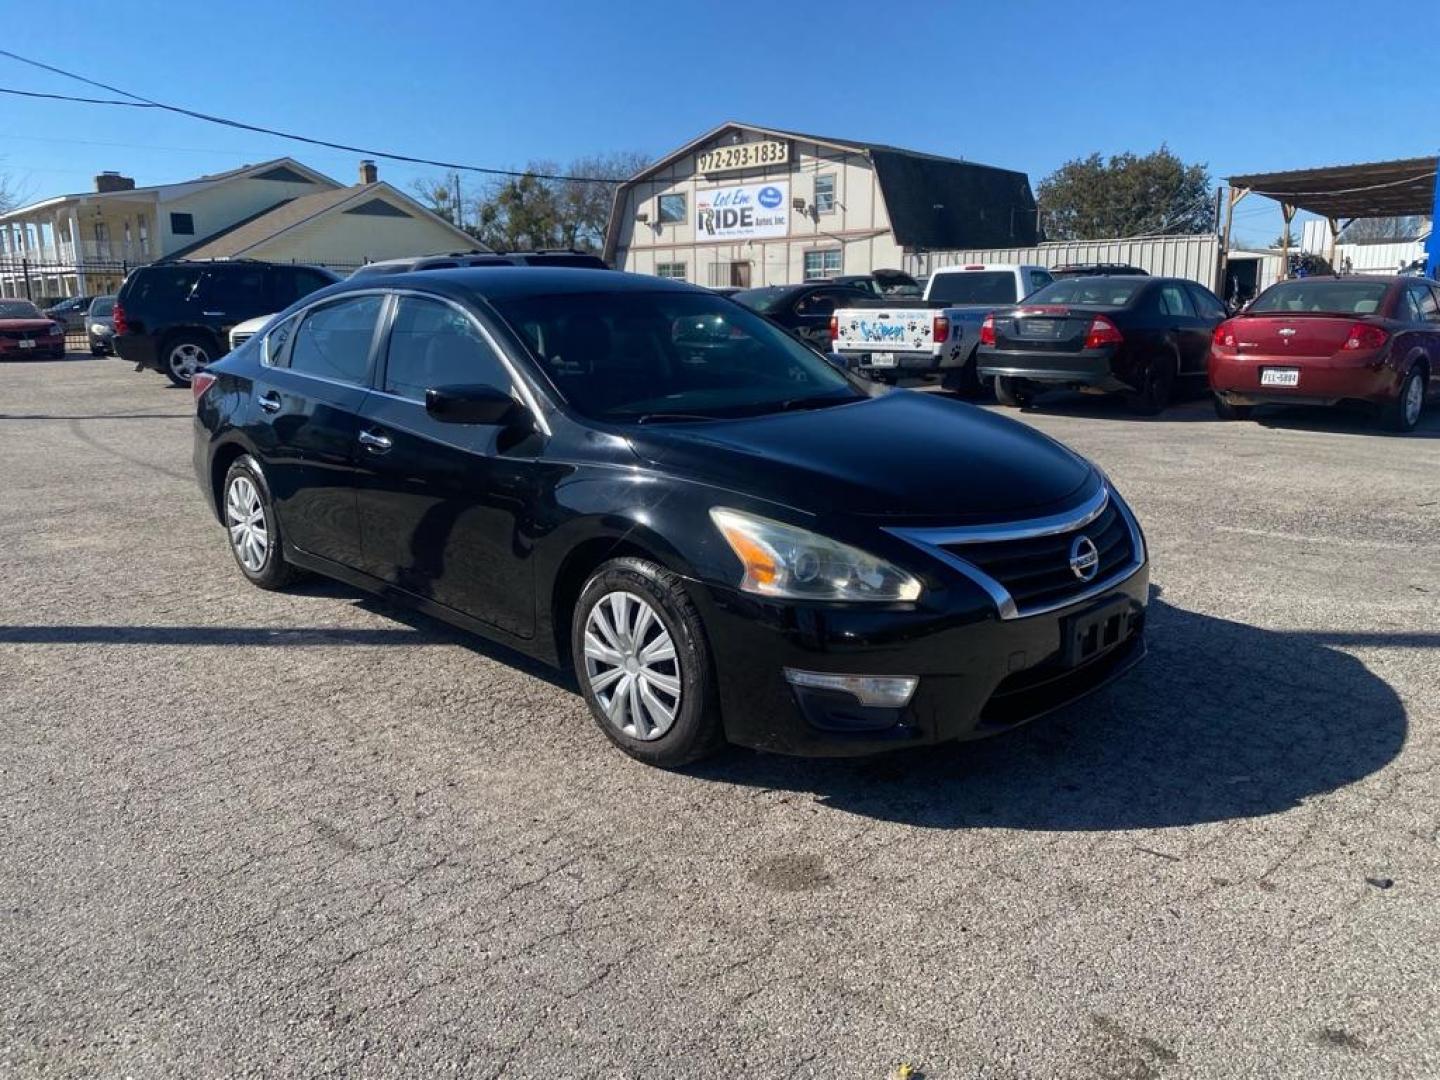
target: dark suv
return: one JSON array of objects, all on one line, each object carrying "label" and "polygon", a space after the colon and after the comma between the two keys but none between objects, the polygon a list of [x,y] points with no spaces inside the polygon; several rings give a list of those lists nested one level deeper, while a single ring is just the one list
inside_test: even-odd
[{"label": "dark suv", "polygon": [[167,262],[138,267],[128,275],[117,297],[113,313],[115,350],[124,360],[165,373],[177,386],[189,386],[195,372],[228,352],[227,334],[231,327],[254,317],[286,308],[300,298],[340,280],[339,276],[321,267],[236,260],[224,262]]}]

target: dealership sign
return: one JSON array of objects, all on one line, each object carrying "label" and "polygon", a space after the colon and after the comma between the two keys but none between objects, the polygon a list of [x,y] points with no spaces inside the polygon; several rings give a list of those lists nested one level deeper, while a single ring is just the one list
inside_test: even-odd
[{"label": "dealership sign", "polygon": [[696,192],[697,238],[721,240],[780,237],[788,233],[789,197],[789,182],[738,185]]}]

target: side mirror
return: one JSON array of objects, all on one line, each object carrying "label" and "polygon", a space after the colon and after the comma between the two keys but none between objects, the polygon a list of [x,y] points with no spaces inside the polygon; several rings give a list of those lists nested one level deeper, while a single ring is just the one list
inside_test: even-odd
[{"label": "side mirror", "polygon": [[431,388],[426,391],[426,411],[435,420],[446,423],[512,426],[524,419],[528,419],[528,412],[507,392],[490,385],[478,384],[474,385],[457,385]]}]

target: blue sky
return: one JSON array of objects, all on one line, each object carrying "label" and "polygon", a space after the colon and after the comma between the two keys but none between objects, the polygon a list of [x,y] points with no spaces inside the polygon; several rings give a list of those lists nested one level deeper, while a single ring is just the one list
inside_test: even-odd
[{"label": "blue sky", "polygon": [[[160,100],[336,141],[482,165],[514,166],[622,148],[661,154],[727,118],[871,140],[1022,169],[1036,182],[1064,161],[1093,152],[1147,151],[1166,141],[1184,160],[1207,162],[1213,175],[1419,155],[1440,151],[1440,125],[1426,120],[1426,48],[1440,36],[1440,4],[1407,5],[1377,20],[1355,1],[1252,2],[1229,23],[1212,9],[1177,3],[1029,0],[959,3],[790,3],[725,0],[721,3],[435,0],[412,6],[366,0],[256,0],[185,5],[135,0],[122,5],[70,0],[64,22],[76,31],[12,35],[6,47]],[[0,171],[28,199],[87,188],[95,171],[118,168],[143,184],[176,180],[288,153],[342,180],[353,177],[357,155],[319,150],[154,112],[18,99],[0,96]],[[80,84],[0,58],[0,86],[86,94]],[[1252,197],[1237,213],[1239,235],[1265,242],[1280,228],[1274,204]],[[427,170],[381,162],[381,176],[401,186]],[[29,6],[0,0],[13,27]]]}]

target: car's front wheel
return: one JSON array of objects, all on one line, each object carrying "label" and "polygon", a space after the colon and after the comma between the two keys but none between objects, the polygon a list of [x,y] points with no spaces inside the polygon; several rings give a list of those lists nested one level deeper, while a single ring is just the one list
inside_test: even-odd
[{"label": "car's front wheel", "polygon": [[600,729],[622,750],[636,759],[659,767],[679,767],[716,751],[724,742],[709,646],[701,621],[679,578],[649,560],[626,557],[602,564],[585,583],[574,611],[571,636],[572,655],[582,692]]},{"label": "car's front wheel", "polygon": [[245,454],[232,464],[226,474],[222,495],[222,513],[232,553],[241,571],[247,579],[260,588],[271,590],[283,588],[297,577],[296,569],[285,560],[279,526],[268,487],[258,461]]},{"label": "car's front wheel", "polygon": [[173,384],[179,387],[189,387],[195,374],[209,364],[213,358],[210,344],[195,336],[182,335],[168,339],[163,350],[164,371]]}]

